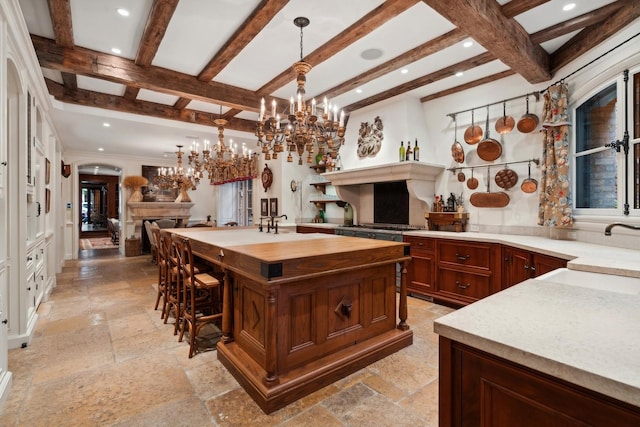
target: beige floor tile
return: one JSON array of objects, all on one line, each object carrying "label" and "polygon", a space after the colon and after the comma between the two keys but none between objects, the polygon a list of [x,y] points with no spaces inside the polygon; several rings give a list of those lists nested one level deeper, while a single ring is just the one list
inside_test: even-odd
[{"label": "beige floor tile", "polygon": [[154,426],[162,425],[219,426],[415,426],[437,425],[437,335],[433,333],[433,320],[453,310],[414,298],[409,299],[409,324],[414,332],[414,344],[364,368],[269,415],[265,414],[218,361],[215,349],[199,352],[193,359],[188,359],[189,345],[173,335],[173,317],[165,325],[155,309],[157,267],[145,257],[111,257],[67,262],[48,301],[38,307],[39,320],[33,340],[27,348],[10,350],[8,367],[13,374],[13,387],[0,415],[0,425],[49,426],[89,425]]}]

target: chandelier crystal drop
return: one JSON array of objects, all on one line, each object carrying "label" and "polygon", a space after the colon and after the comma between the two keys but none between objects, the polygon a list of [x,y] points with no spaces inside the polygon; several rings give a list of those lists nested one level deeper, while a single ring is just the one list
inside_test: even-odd
[{"label": "chandelier crystal drop", "polygon": [[236,153],[237,147],[231,139],[228,147],[224,141],[224,128],[228,121],[221,116],[213,121],[218,129],[218,143],[211,145],[208,140],[204,140],[202,153],[199,152],[199,144],[194,141],[188,158],[189,164],[193,169],[195,177],[202,179],[206,170],[210,184],[218,185],[230,182],[252,179],[257,177],[257,159],[258,155],[247,149],[246,145],[243,143],[240,151]]},{"label": "chandelier crystal drop", "polygon": [[[306,162],[312,163],[316,146],[319,154],[326,155],[336,158],[340,148],[344,143],[345,128],[343,111],[338,115],[338,106],[330,106],[328,98],[324,98],[322,107],[317,105],[314,97],[308,106],[305,97],[306,74],[311,70],[312,66],[303,60],[303,28],[309,24],[309,19],[302,17],[294,18],[294,24],[300,28],[300,61],[293,64],[293,68],[296,73],[297,89],[295,98],[291,97],[288,112],[288,120],[283,119],[277,112],[278,106],[274,99],[271,104],[271,117],[266,117],[266,107],[264,97],[261,101],[258,123],[255,134],[258,139],[258,146],[264,155],[265,160],[278,159],[278,153],[284,152],[285,144],[288,150],[287,162],[293,162],[293,152],[298,153],[298,164],[303,165],[302,157],[307,151]],[[321,116],[317,114],[321,109]]]}]

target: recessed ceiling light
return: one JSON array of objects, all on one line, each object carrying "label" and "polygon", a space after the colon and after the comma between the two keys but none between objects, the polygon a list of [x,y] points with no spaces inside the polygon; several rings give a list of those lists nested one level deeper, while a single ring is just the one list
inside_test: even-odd
[{"label": "recessed ceiling light", "polygon": [[463,47],[468,48],[472,46],[473,44],[473,42],[471,41],[467,41],[463,43]]},{"label": "recessed ceiling light", "polygon": [[121,54],[121,49],[114,47],[115,48],[111,48],[111,52],[115,54]]},{"label": "recessed ceiling light", "polygon": [[357,90],[356,88],[356,93],[361,93],[364,91],[362,89],[358,88]]},{"label": "recessed ceiling light", "polygon": [[111,126],[110,123],[106,122],[103,122],[103,127],[109,127]]},{"label": "recessed ceiling light", "polygon": [[118,8],[116,12],[122,16],[128,17],[130,14],[129,10],[128,10],[124,8]]},{"label": "recessed ceiling light", "polygon": [[104,149],[103,147],[99,147],[98,150],[99,151],[101,152],[105,150]]},{"label": "recessed ceiling light", "polygon": [[384,52],[380,49],[374,48],[365,50],[361,53],[361,57],[366,60],[374,60],[380,58]]},{"label": "recessed ceiling light", "polygon": [[407,74],[409,70],[405,68],[406,69],[402,69],[400,72],[403,74]]},{"label": "recessed ceiling light", "polygon": [[455,75],[456,77],[460,77],[464,75],[465,74],[461,71],[457,72]]},{"label": "recessed ceiling light", "polygon": [[563,11],[569,11],[575,8],[576,6],[576,4],[574,3],[569,3],[565,5],[564,4],[563,9],[562,7]]}]

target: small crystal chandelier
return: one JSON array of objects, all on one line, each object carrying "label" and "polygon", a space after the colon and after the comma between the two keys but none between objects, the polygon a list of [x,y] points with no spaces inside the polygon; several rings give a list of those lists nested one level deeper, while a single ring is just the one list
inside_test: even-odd
[{"label": "small crystal chandelier", "polygon": [[287,158],[288,163],[293,161],[292,152],[298,152],[298,164],[302,165],[302,155],[307,152],[306,163],[311,163],[313,159],[314,147],[318,146],[318,154],[326,154],[335,159],[341,146],[344,142],[345,129],[344,124],[344,111],[338,116],[338,109],[334,105],[333,110],[325,96],[320,122],[317,113],[316,99],[312,99],[311,104],[307,105],[305,98],[305,92],[306,74],[311,70],[312,66],[303,60],[303,28],[309,24],[309,18],[299,17],[294,20],[294,24],[300,28],[300,61],[296,62],[293,66],[297,76],[297,86],[296,98],[291,97],[289,108],[288,123],[284,123],[277,111],[277,105],[274,99],[271,105],[271,117],[267,118],[264,97],[261,102],[258,124],[255,134],[258,139],[258,145],[264,155],[265,160],[277,159],[278,153],[283,152],[285,144],[289,152]]},{"label": "small crystal chandelier", "polygon": [[191,200],[187,192],[188,189],[195,190],[200,181],[200,177],[190,168],[185,172],[183,165],[183,158],[182,145],[177,145],[178,151],[175,153],[177,157],[177,166],[174,168],[166,168],[164,167],[158,168],[158,173],[153,179],[154,184],[163,189],[179,189],[180,193],[175,202],[190,202]]},{"label": "small crystal chandelier", "polygon": [[203,178],[203,172],[206,171],[211,184],[216,185],[237,181],[252,179],[257,177],[257,155],[247,148],[243,142],[241,152],[236,153],[237,147],[231,139],[228,147],[224,141],[224,126],[228,123],[221,116],[213,121],[218,128],[218,143],[211,145],[208,140],[204,140],[202,155],[202,160],[200,160],[199,145],[195,140],[192,144],[191,151],[188,157],[189,165],[193,167],[194,175],[199,178]]}]

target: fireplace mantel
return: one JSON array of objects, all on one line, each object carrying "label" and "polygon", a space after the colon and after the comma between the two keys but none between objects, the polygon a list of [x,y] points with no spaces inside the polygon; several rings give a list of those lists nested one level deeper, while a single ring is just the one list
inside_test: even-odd
[{"label": "fireplace mantel", "polygon": [[373,184],[382,182],[405,181],[409,195],[409,225],[424,226],[424,213],[429,211],[434,196],[436,185],[436,180],[445,170],[445,166],[421,162],[407,161],[341,171],[323,173],[322,175],[333,185],[340,200],[349,202],[357,213],[359,223],[373,222]]},{"label": "fireplace mantel", "polygon": [[370,184],[379,182],[383,182],[407,180],[414,180],[435,182],[436,178],[445,170],[445,166],[419,162],[408,161],[347,170],[343,171],[329,172],[322,174],[325,177],[335,186],[351,185]]},{"label": "fireplace mantel", "polygon": [[184,220],[190,218],[190,210],[194,203],[159,202],[128,202],[127,204],[131,211],[132,212],[131,219],[135,221],[140,221],[144,219],[165,219]]}]

